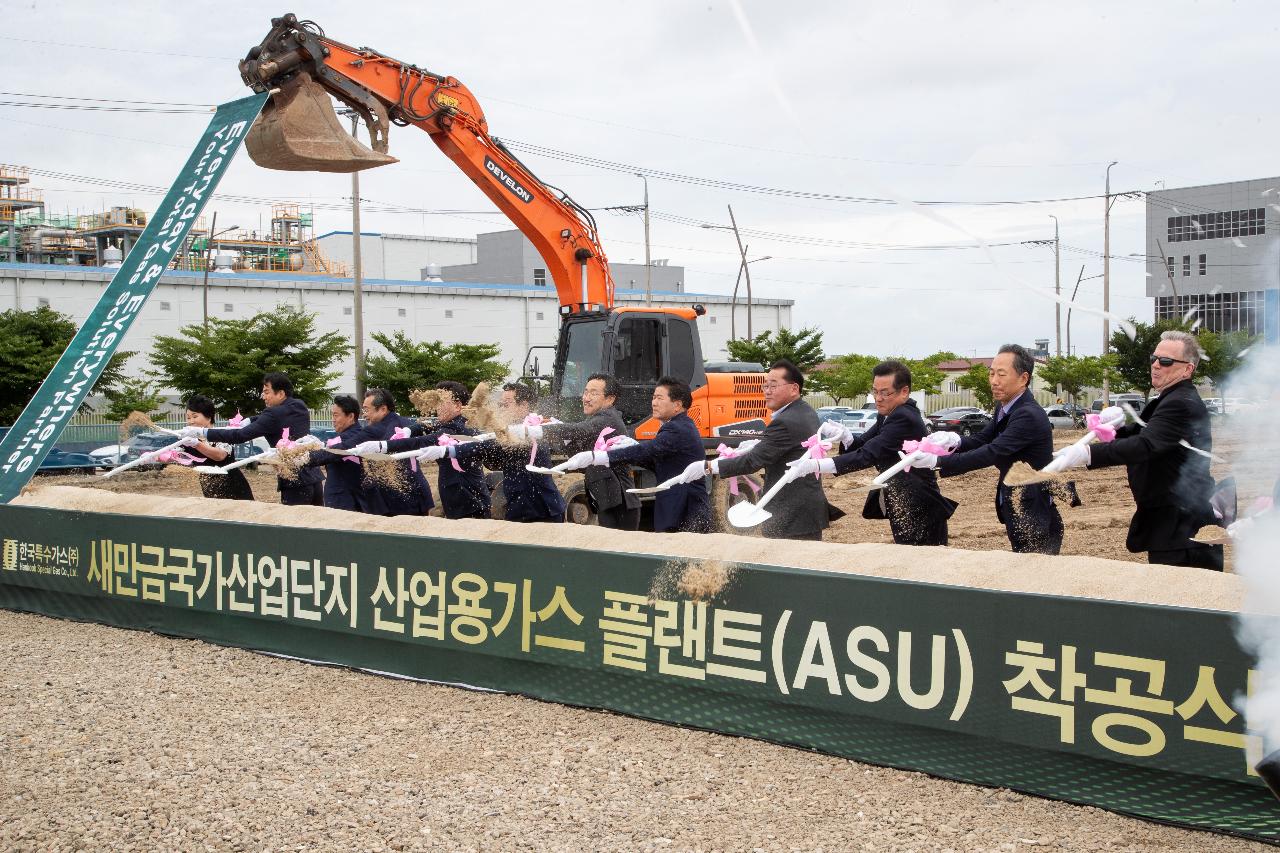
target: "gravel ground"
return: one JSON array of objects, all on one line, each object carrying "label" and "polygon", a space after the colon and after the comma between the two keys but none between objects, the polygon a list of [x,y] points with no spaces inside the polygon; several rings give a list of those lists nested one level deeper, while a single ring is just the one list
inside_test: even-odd
[{"label": "gravel ground", "polygon": [[1062,850],[1209,851],[1264,849],[1264,845],[1137,821],[1102,811],[875,767],[789,748],[508,696],[399,681],[137,632],[0,611],[0,654],[4,658],[5,701],[0,708],[0,850],[415,850],[419,849],[654,850]]}]

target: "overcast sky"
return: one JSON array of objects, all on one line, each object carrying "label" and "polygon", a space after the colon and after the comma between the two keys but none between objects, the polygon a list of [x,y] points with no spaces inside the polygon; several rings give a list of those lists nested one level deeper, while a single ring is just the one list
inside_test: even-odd
[{"label": "overcast sky", "polygon": [[[1101,196],[1110,160],[1113,192],[1276,176],[1278,127],[1270,68],[1280,16],[1276,3],[804,2],[720,2],[384,2],[362,4],[318,2],[292,8],[335,37],[459,79],[481,98],[493,136],[646,169],[786,191],[933,201],[983,202]],[[689,292],[728,293],[738,270],[733,234],[673,220],[727,224],[730,204],[750,246],[756,295],[795,299],[794,323],[822,328],[828,353],[990,355],[1000,343],[1053,337],[1054,305],[1033,292],[1053,289],[1053,249],[1022,241],[1053,239],[1053,214],[1061,222],[1063,288],[1102,272],[1102,198],[1041,204],[913,206],[842,202],[701,186],[650,176],[653,256],[685,266]],[[0,46],[6,55],[4,88],[50,105],[68,97],[215,104],[246,95],[235,64],[285,10],[258,4],[97,3],[7,0]],[[32,180],[46,191],[49,213],[94,211],[122,203],[155,210],[161,195],[93,186],[75,175],[167,188],[208,119],[202,115],[142,114],[0,106],[0,161],[74,176]],[[484,196],[416,128],[392,128],[391,151],[401,163],[363,173],[362,199],[379,203],[458,213],[365,213],[364,230],[463,237],[509,227]],[[1112,311],[1151,320],[1142,262],[1144,202],[1121,199],[1112,206]],[[329,205],[350,202],[349,176],[263,171],[242,154],[220,187],[222,192]],[[643,183],[631,174],[523,153],[528,166],[590,208],[640,203]],[[644,261],[643,230],[639,216],[599,212],[604,247],[614,261]],[[214,200],[220,224],[257,228],[270,207]],[[1101,322],[1077,313],[1071,335],[1080,355],[1100,351]],[[317,209],[317,232],[350,229],[349,213]],[[1079,302],[1100,308],[1102,279],[1081,285]],[[970,245],[966,248],[906,250],[884,246]],[[970,236],[995,244],[987,257]]]}]

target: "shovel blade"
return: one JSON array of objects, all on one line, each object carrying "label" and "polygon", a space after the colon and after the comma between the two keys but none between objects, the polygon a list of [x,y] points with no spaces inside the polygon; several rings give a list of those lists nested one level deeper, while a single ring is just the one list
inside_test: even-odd
[{"label": "shovel blade", "polygon": [[245,146],[254,162],[265,168],[280,170],[349,173],[397,162],[397,158],[373,150],[363,145],[344,129],[335,112],[329,94],[304,71],[283,83],[267,104],[246,137]]},{"label": "shovel blade", "polygon": [[727,519],[735,528],[748,528],[757,526],[772,517],[772,514],[754,504],[744,501],[729,508],[726,514]]}]

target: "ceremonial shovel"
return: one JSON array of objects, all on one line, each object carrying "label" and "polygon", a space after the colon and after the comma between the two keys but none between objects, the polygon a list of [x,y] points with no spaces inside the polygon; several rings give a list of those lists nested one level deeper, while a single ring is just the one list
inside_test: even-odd
[{"label": "ceremonial shovel", "polygon": [[798,469],[794,467],[788,467],[779,480],[754,504],[744,501],[734,505],[727,512],[727,518],[734,527],[744,528],[757,526],[772,517],[771,513],[767,512],[763,508],[781,489],[801,476],[797,473]]},{"label": "ceremonial shovel", "polygon": [[652,495],[669,489],[682,482],[683,473],[651,487],[635,488],[627,489],[626,492],[638,495]]},{"label": "ceremonial shovel", "polygon": [[[397,461],[420,457],[427,448],[420,448],[412,450],[402,451],[393,454],[373,453],[364,454],[361,458],[377,461]],[[450,436],[457,444],[465,444],[491,440],[496,437],[494,433],[490,432],[469,436],[462,435]],[[324,447],[323,449],[336,455],[352,455],[349,449]]]},{"label": "ceremonial shovel", "polygon": [[180,440],[152,451],[144,453],[134,460],[125,464],[117,466],[106,473],[103,477],[108,478],[122,472],[149,462],[164,453],[182,446],[183,442]]}]

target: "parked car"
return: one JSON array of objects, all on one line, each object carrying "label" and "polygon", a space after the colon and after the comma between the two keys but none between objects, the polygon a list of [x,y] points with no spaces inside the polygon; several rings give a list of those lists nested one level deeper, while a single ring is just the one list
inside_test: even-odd
[{"label": "parked car", "polygon": [[48,453],[37,470],[37,473],[50,474],[96,474],[97,464],[95,459],[88,454],[77,452],[70,452],[54,447]]},{"label": "parked car", "polygon": [[991,416],[980,410],[975,410],[947,414],[930,423],[930,431],[947,431],[954,432],[960,435],[972,435],[981,432],[991,421]]},{"label": "parked car", "polygon": [[924,417],[926,429],[930,431],[934,429],[940,429],[937,425],[940,420],[953,418],[967,413],[982,412],[980,408],[972,406],[961,406],[941,409]]},{"label": "parked car", "polygon": [[853,416],[859,411],[852,408],[843,406],[827,406],[816,409],[821,422],[830,421],[839,423],[844,418]]},{"label": "parked car", "polygon": [[841,425],[848,429],[855,436],[860,436],[872,427],[876,421],[877,414],[876,410],[864,411],[858,411],[849,416],[840,420]]},{"label": "parked car", "polygon": [[[1148,400],[1144,395],[1135,393],[1110,394],[1110,405],[1114,406],[1118,406],[1124,403],[1129,403],[1136,411],[1140,411],[1146,404]],[[1094,414],[1101,412],[1104,407],[1101,397],[1093,400],[1091,410]],[[1154,399],[1157,395],[1154,393],[1150,399]]]},{"label": "parked car", "polygon": [[156,450],[175,441],[175,437],[167,433],[155,432],[142,432],[130,437],[126,442],[109,445],[91,450],[88,455],[94,460],[96,468],[108,469],[137,458],[144,453]]},{"label": "parked car", "polygon": [[1057,404],[1044,407],[1052,428],[1055,429],[1072,429],[1077,428],[1081,425],[1081,421],[1073,412],[1062,405],[1055,405]]}]

